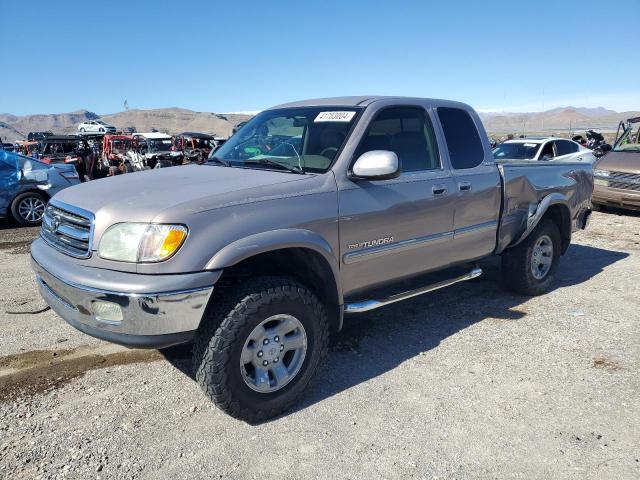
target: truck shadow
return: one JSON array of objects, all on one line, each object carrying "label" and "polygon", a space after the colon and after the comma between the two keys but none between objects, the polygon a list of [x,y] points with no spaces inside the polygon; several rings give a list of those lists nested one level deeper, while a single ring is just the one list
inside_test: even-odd
[{"label": "truck shadow", "polygon": [[[333,337],[325,367],[303,401],[291,411],[300,410],[389,371],[406,361],[436,347],[448,337],[478,322],[489,319],[500,322],[520,321],[526,318],[526,311],[517,307],[527,302],[528,298],[510,293],[501,287],[500,258],[493,258],[481,263],[484,274],[477,279],[456,285],[367,313],[346,316],[343,331]],[[627,253],[580,245],[573,245],[562,259],[554,289],[580,284],[602,272],[605,267],[627,257]],[[191,366],[189,348],[179,347],[162,353],[174,366],[190,377],[194,377]]]}]

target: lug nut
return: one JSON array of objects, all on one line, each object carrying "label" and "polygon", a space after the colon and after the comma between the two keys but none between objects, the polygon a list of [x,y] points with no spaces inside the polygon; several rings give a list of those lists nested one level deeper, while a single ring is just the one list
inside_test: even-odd
[{"label": "lug nut", "polygon": [[281,345],[280,347],[280,351],[283,351],[284,349],[284,345]]},{"label": "lug nut", "polygon": [[278,363],[279,359],[277,356],[273,361],[274,363]]},{"label": "lug nut", "polygon": [[269,344],[269,339],[264,339],[263,342],[264,346],[265,345]]},{"label": "lug nut", "polygon": [[269,362],[266,360],[263,361],[263,366],[267,366]]},{"label": "lug nut", "polygon": [[274,339],[275,342],[279,342],[279,337],[277,336],[275,336]]},{"label": "lug nut", "polygon": [[259,351],[257,354],[257,355],[260,359],[263,355],[263,351]]}]

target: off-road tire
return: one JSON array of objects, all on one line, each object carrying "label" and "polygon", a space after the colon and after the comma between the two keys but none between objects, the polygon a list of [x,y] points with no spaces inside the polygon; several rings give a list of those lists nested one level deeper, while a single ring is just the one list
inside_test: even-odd
[{"label": "off-road tire", "polygon": [[[299,401],[327,355],[329,335],[328,321],[324,307],[316,295],[300,283],[288,277],[258,277],[245,282],[235,290],[231,287],[217,291],[197,333],[193,351],[193,363],[196,381],[217,406],[233,417],[252,423],[258,423],[282,413]],[[303,364],[294,378],[280,390],[268,393],[257,392],[248,387],[242,376],[240,368],[240,356],[245,342],[253,328],[267,318],[279,314],[294,315],[303,324],[307,337],[307,349]]]},{"label": "off-road tire", "polygon": [[43,203],[45,207],[48,201],[46,197],[37,192],[25,192],[16,197],[11,204],[11,214],[15,221],[21,225],[30,227],[37,226],[41,224],[42,217],[40,216],[37,220],[33,221],[23,216],[20,212],[20,204],[24,201],[30,199],[30,198]]},{"label": "off-road tire", "polygon": [[[548,291],[555,280],[555,274],[558,268],[561,251],[561,239],[558,227],[551,219],[545,218],[538,224],[525,240],[516,246],[505,251],[502,255],[502,274],[505,287],[519,294],[530,296],[540,295]],[[546,235],[551,239],[553,246],[552,261],[550,269],[542,279],[535,278],[531,269],[533,250],[537,240]]]}]

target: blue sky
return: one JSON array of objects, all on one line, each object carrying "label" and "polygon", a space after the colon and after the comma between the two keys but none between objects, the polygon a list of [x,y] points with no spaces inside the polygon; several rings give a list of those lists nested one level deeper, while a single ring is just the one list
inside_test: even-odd
[{"label": "blue sky", "polygon": [[619,110],[640,109],[640,67],[637,38],[631,39],[640,24],[640,0],[619,0],[612,4],[600,1],[401,1],[263,1],[226,2],[182,0],[178,2],[146,1],[121,2],[2,0],[0,51],[5,68],[0,85],[0,112],[19,114],[67,112],[83,108],[102,114],[122,111],[125,98],[131,108],[181,107],[201,111],[227,112],[257,110],[290,100],[339,95],[376,94],[447,98],[464,101],[481,110],[510,111],[533,111],[568,105],[603,106]]}]

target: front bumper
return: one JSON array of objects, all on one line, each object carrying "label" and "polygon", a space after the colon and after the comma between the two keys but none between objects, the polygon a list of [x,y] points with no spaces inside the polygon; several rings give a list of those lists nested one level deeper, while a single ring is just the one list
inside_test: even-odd
[{"label": "front bumper", "polygon": [[618,189],[596,184],[593,191],[592,200],[593,203],[602,205],[634,210],[640,210],[640,191]]},{"label": "front bumper", "polygon": [[[32,267],[35,273],[40,293],[46,302],[60,317],[79,330],[97,338],[131,347],[142,348],[161,348],[190,341],[199,325],[220,272],[202,272],[175,276],[175,285],[206,284],[173,290],[167,288],[167,275],[145,275],[82,267],[92,279],[78,284],[78,267],[73,264],[70,258],[70,272],[57,270],[55,275],[42,265],[36,255],[43,248],[32,248]],[[96,303],[116,304],[121,312],[121,321],[101,318]],[[108,286],[122,285],[118,290],[100,288],[96,281]]]}]

